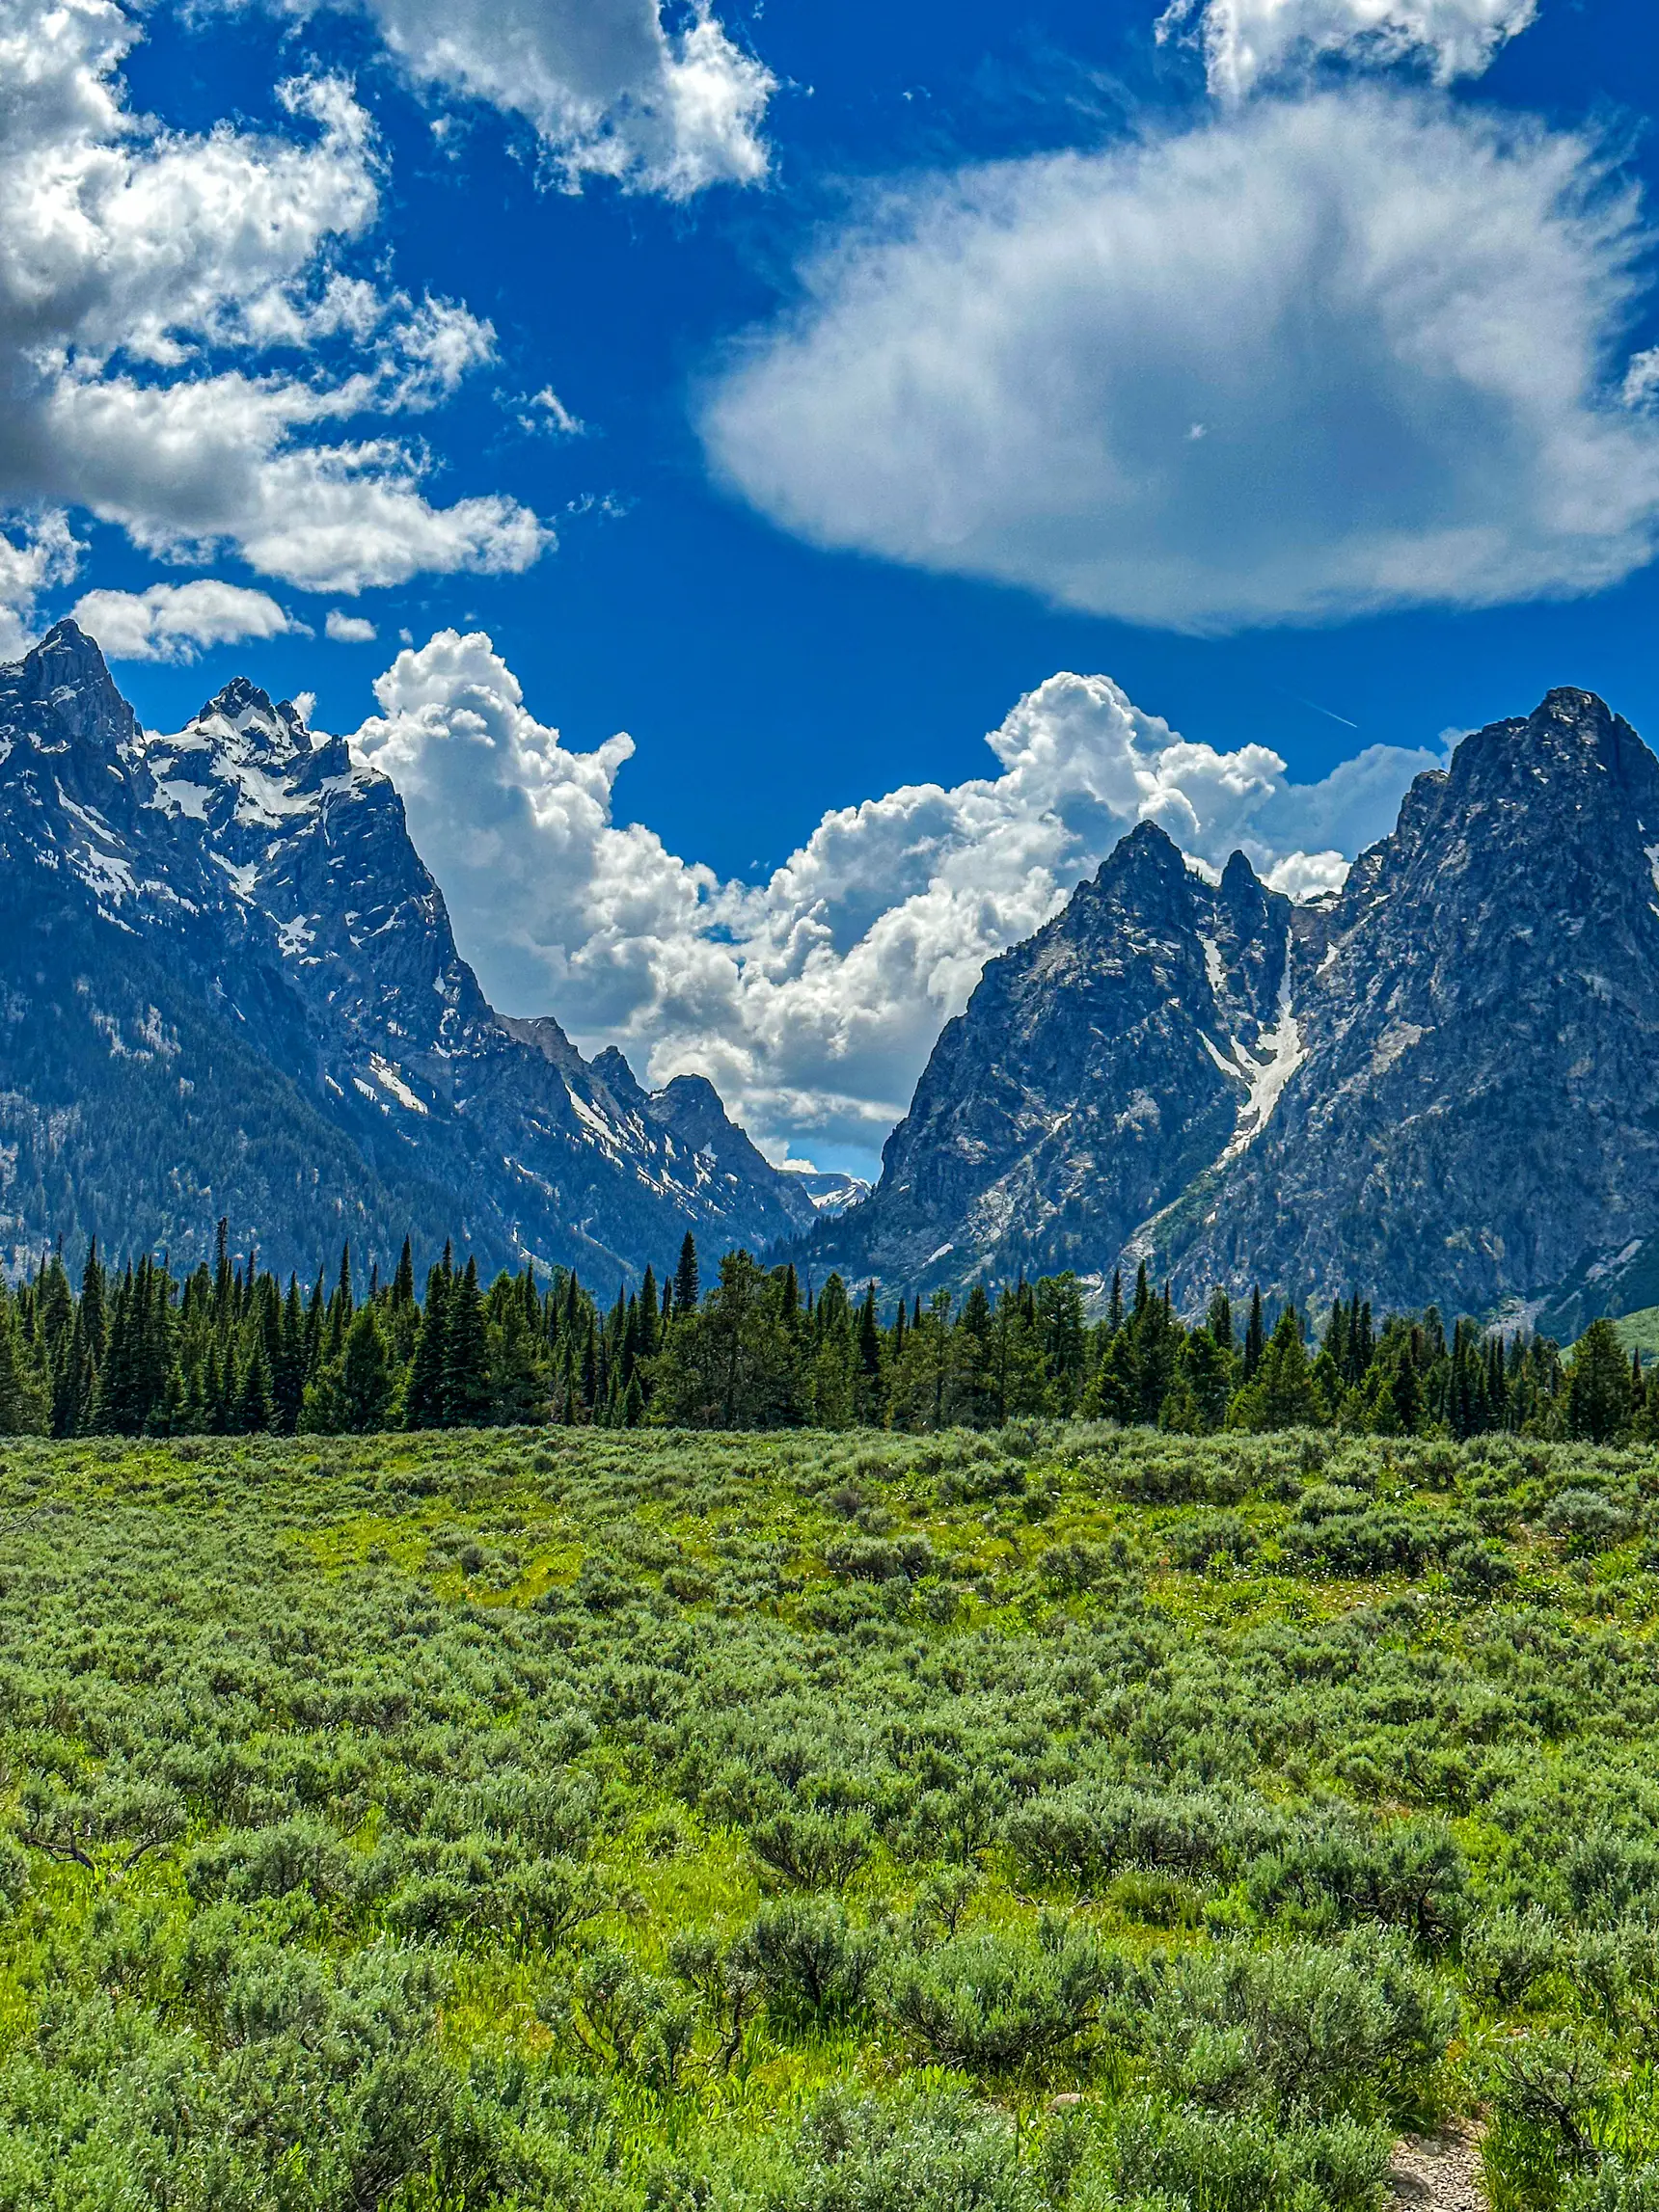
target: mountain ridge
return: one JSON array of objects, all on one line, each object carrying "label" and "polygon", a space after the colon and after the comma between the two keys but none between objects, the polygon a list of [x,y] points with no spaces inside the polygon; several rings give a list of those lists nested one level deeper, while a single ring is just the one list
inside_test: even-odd
[{"label": "mountain ridge", "polygon": [[[802,1230],[816,1217],[809,1197],[765,1160],[698,1078],[679,1078],[661,1094],[641,1091],[618,1053],[587,1064],[551,1015],[527,1023],[496,1015],[455,945],[442,893],[413,847],[396,789],[337,738],[314,741],[297,709],[237,677],[173,736],[143,731],[91,639],[68,622],[0,674],[0,907],[13,923],[0,949],[0,1024],[13,1067],[0,1107],[0,1237],[14,1263],[53,1237],[127,1236],[193,1251],[221,1212],[257,1232],[270,1254],[313,1253],[325,1219],[383,1253],[404,1235],[464,1234],[487,1264],[570,1264],[611,1288],[672,1258],[685,1230],[728,1243],[768,1244]],[[100,1114],[119,1113],[122,1085],[93,1066],[102,1052],[153,1126],[154,1192],[127,1220],[99,1192],[140,1194],[82,1115],[73,1083],[18,1041],[52,1025]],[[240,1094],[270,1144],[286,1116],[282,1173],[273,1183],[253,1144],[204,1128],[204,1088],[233,1117]],[[307,1197],[302,1154],[310,1150],[317,1187]]]},{"label": "mountain ridge", "polygon": [[[809,1239],[814,1266],[832,1264],[908,1293],[1071,1264],[1098,1287],[1143,1259],[1193,1308],[1217,1284],[1321,1306],[1358,1284],[1384,1305],[1546,1315],[1569,1293],[1580,1324],[1597,1308],[1596,1281],[1642,1269],[1659,1216],[1659,764],[1635,731],[1592,693],[1562,686],[1534,712],[1476,731],[1406,792],[1395,831],[1358,856],[1336,899],[1292,907],[1234,853],[1217,887],[1176,888],[1177,849],[1148,823],[1136,826],[1046,929],[990,964],[965,1013],[943,1033],[869,1200]],[[1024,1185],[1035,1239],[994,1233],[1001,1160]],[[1003,1063],[1012,1038],[1042,1034],[1058,1041],[1014,1098]],[[1108,1200],[1135,1162],[1140,1219]],[[1142,1005],[1113,986],[1127,958],[1139,958]],[[1093,1158],[1081,1130],[1110,1133],[1103,1158]],[[946,1074],[956,1102],[944,1117],[936,1106]]]}]

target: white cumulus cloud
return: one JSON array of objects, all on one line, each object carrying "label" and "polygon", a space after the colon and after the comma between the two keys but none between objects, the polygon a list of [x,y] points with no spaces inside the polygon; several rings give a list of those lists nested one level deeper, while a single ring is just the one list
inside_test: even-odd
[{"label": "white cumulus cloud", "polygon": [[658,1081],[690,1069],[708,1073],[748,1126],[773,1146],[832,1142],[872,1151],[904,1107],[941,1023],[965,1004],[986,959],[1037,929],[1135,822],[1155,819],[1198,861],[1216,868],[1236,847],[1302,893],[1341,879],[1345,857],[1388,829],[1410,776],[1441,763],[1439,753],[1375,745],[1312,787],[1289,783],[1283,757],[1262,743],[1225,751],[1183,739],[1102,676],[1056,675],[1020,701],[990,738],[993,770],[952,787],[919,783],[829,814],[764,885],[747,886],[672,853],[652,830],[616,819],[615,785],[635,744],[621,734],[590,753],[571,753],[525,703],[519,683],[485,634],[446,631],[401,654],[375,686],[380,710],[352,740],[401,790],[415,841],[444,887],[460,943],[496,1003],[512,1012],[553,1012],[590,1048],[617,1042]]},{"label": "white cumulus cloud", "polygon": [[1456,106],[1428,92],[1364,86],[1297,99],[1263,98],[1101,153],[1029,158],[895,188],[869,221],[808,266],[800,312],[757,337],[704,394],[701,427],[716,472],[764,512],[810,540],[1031,588],[1059,604],[1145,623],[1210,632],[1431,604],[1467,607],[1599,588],[1650,558],[1659,508],[1659,420],[1623,401],[1621,343],[1649,239],[1634,192],[1618,188],[1592,138]]},{"label": "white cumulus cloud", "polygon": [[[770,159],[761,127],[775,80],[766,66],[732,40],[705,0],[697,0],[684,22],[666,21],[663,0],[356,0],[411,80],[437,95],[481,102],[527,121],[535,131],[556,178],[573,191],[588,176],[612,177],[628,188],[684,200],[719,182],[754,182],[766,175]],[[354,0],[269,0],[284,13],[307,18],[324,5],[351,6]],[[205,0],[205,4],[235,8],[244,0]]]},{"label": "white cumulus cloud", "polygon": [[156,583],[138,593],[99,588],[83,594],[71,610],[73,619],[98,643],[107,659],[180,663],[194,661],[201,650],[216,645],[311,632],[264,592],[202,578],[179,584]]},{"label": "white cumulus cloud", "polygon": [[348,614],[339,609],[329,609],[325,619],[325,634],[332,641],[349,643],[369,643],[375,641],[377,634],[376,626],[367,618]]},{"label": "white cumulus cloud", "polygon": [[775,80],[763,66],[737,46],[705,5],[677,32],[665,25],[660,0],[366,0],[388,45],[417,80],[526,118],[534,126],[561,175],[573,185],[588,175],[611,175],[638,187],[683,199],[718,181],[750,182],[765,175],[768,154],[758,130]]},{"label": "white cumulus cloud", "polygon": [[521,569],[551,541],[538,520],[514,499],[489,493],[439,506],[425,494],[426,451],[389,431],[389,418],[436,405],[495,350],[494,330],[457,302],[411,299],[347,267],[377,223],[382,161],[367,116],[341,79],[298,79],[281,88],[285,126],[266,134],[223,125],[200,135],[171,129],[128,107],[122,66],[139,32],[136,16],[109,0],[0,0],[0,507],[90,511],[161,557],[204,560],[231,547],[258,572],[313,588],[351,592],[430,571]]},{"label": "white cumulus cloud", "polygon": [[49,510],[14,523],[11,533],[0,528],[0,661],[16,659],[28,648],[37,596],[54,584],[68,580],[74,575],[81,550],[64,514]]},{"label": "white cumulus cloud", "polygon": [[1374,66],[1416,60],[1427,63],[1437,83],[1482,72],[1502,44],[1527,28],[1536,18],[1537,0],[1213,0],[1195,10],[1192,0],[1174,0],[1156,26],[1160,41],[1195,19],[1211,91],[1224,97],[1240,97],[1259,85],[1329,56]]}]

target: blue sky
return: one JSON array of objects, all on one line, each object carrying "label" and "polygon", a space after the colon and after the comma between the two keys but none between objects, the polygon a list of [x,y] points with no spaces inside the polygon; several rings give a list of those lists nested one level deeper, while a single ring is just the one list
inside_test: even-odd
[{"label": "blue sky", "polygon": [[[554,1011],[586,1044],[619,1040],[643,1074],[704,1066],[772,1147],[863,1166],[986,954],[1033,927],[1139,811],[1211,862],[1233,834],[1294,891],[1336,877],[1285,856],[1352,851],[1452,731],[1530,708],[1551,683],[1586,684],[1656,734],[1653,422],[1640,357],[1659,342],[1645,216],[1628,195],[1654,185],[1659,38],[1635,0],[1222,0],[1157,37],[1156,5],[726,5],[703,28],[717,117],[666,120],[663,83],[640,77],[652,0],[524,0],[531,70],[489,41],[492,10],[447,12],[482,43],[458,76],[436,5],[388,0],[363,12],[238,6],[47,11],[0,0],[0,60],[55,47],[87,113],[71,129],[0,94],[0,190],[39,215],[36,261],[62,250],[45,215],[53,150],[124,162],[126,208],[98,203],[133,270],[90,310],[78,292],[46,340],[28,323],[29,251],[14,245],[0,298],[32,374],[57,342],[39,428],[1,445],[15,642],[73,606],[102,617],[144,721],[174,728],[233,671],[313,701],[316,726],[354,733],[395,777],[484,984],[510,1012]],[[618,54],[585,55],[585,121],[572,123],[572,23],[614,15]],[[401,441],[422,465],[360,455],[353,470],[293,459],[362,440]],[[816,832],[826,813],[932,786],[859,830]],[[1373,746],[1393,748],[1318,803],[1296,796]],[[1117,761],[1055,779],[1040,764],[1074,742]],[[693,17],[667,12],[661,51],[689,67]],[[1328,264],[1303,232],[1331,221],[1354,233]],[[489,634],[483,647],[418,659],[445,631]],[[208,243],[149,260],[145,228]],[[1171,733],[1235,765],[1181,767]],[[1044,693],[1060,670],[1122,688]],[[384,476],[395,497],[359,517],[353,500]],[[168,596],[204,581],[234,587],[213,604]],[[249,202],[252,244],[214,200]],[[1392,255],[1386,300],[1359,299]],[[1256,315],[1282,271],[1288,305]]]}]

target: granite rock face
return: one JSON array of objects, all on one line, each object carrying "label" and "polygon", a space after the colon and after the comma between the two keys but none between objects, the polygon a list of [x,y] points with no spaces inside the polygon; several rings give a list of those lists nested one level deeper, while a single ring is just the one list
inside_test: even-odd
[{"label": "granite rock face", "polygon": [[587,1064],[552,1018],[524,1023],[496,1015],[455,946],[442,894],[412,846],[396,790],[338,740],[314,741],[295,709],[237,679],[173,737],[141,730],[91,640],[68,622],[0,678],[0,1254],[16,1259],[57,1236],[198,1252],[225,1213],[238,1234],[258,1233],[277,1265],[309,1265],[344,1233],[378,1253],[455,1234],[488,1264],[568,1263],[607,1289],[672,1260],[687,1227],[718,1248],[797,1235],[817,1217],[809,1197],[766,1162],[696,1078],[647,1093],[617,1053]]},{"label": "granite rock face", "polygon": [[1144,1256],[1190,1309],[1218,1282],[1319,1304],[1356,1285],[1384,1306],[1539,1314],[1581,1322],[1622,1302],[1659,1227],[1659,764],[1632,729],[1591,693],[1558,689],[1532,715],[1492,724],[1460,742],[1447,771],[1418,778],[1392,835],[1360,856],[1336,899],[1292,908],[1235,855],[1216,890],[1195,877],[1160,832],[1143,823],[1045,930],[990,966],[965,1013],[942,1035],[871,1199],[815,1236],[814,1259],[907,1290],[1069,1264],[1099,1284]]},{"label": "granite rock face", "polygon": [[1237,855],[1215,888],[1194,874],[1164,831],[1145,823],[1129,835],[1059,915],[1028,940],[989,963],[965,1013],[947,1025],[920,1080],[910,1113],[888,1141],[877,1192],[813,1238],[814,1260],[907,1288],[1069,1268],[1095,1273],[1265,1118],[1298,1050],[1287,996],[1292,971],[1292,908]]}]

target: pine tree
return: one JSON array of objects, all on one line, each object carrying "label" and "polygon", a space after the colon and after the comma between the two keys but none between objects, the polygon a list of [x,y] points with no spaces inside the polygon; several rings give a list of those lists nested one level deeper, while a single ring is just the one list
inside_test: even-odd
[{"label": "pine tree", "polygon": [[129,1262],[119,1281],[109,1308],[105,1357],[100,1369],[89,1426],[93,1434],[138,1434],[142,1424],[138,1381],[140,1323],[136,1313],[136,1289],[133,1270]]},{"label": "pine tree", "polygon": [[429,1269],[423,1309],[413,1351],[405,1393],[405,1426],[411,1430],[441,1426],[446,1418],[445,1380],[448,1357],[448,1315],[449,1284],[442,1263]]},{"label": "pine tree", "polygon": [[231,1317],[232,1295],[232,1280],[229,1245],[229,1223],[227,1217],[221,1217],[216,1227],[216,1253],[214,1281],[214,1318],[217,1326],[224,1327]]},{"label": "pine tree", "polygon": [[262,1433],[272,1428],[274,1412],[271,1373],[263,1344],[256,1341],[242,1364],[230,1422],[232,1432],[240,1434]]},{"label": "pine tree", "polygon": [[44,1434],[48,1424],[49,1409],[32,1368],[17,1319],[16,1303],[9,1289],[0,1281],[0,1435]]},{"label": "pine tree", "polygon": [[337,1286],[328,1303],[324,1335],[323,1358],[332,1359],[340,1352],[356,1309],[352,1282],[349,1241],[343,1246]]},{"label": "pine tree", "polygon": [[89,1355],[95,1366],[102,1362],[107,1339],[107,1292],[105,1272],[99,1257],[96,1237],[90,1244],[81,1282],[79,1316]]},{"label": "pine tree", "polygon": [[283,1434],[292,1434],[296,1427],[306,1383],[306,1320],[296,1276],[291,1274],[288,1288],[283,1304],[277,1355],[272,1362],[273,1425]]},{"label": "pine tree", "polygon": [[482,1425],[490,1415],[490,1362],[484,1309],[478,1286],[476,1258],[469,1257],[466,1269],[453,1285],[447,1300],[446,1337],[443,1375],[444,1420],[454,1425]]},{"label": "pine tree", "polygon": [[227,1392],[224,1361],[219,1340],[215,1337],[210,1343],[204,1366],[203,1385],[203,1426],[208,1433],[217,1434],[224,1433],[227,1423]]},{"label": "pine tree", "polygon": [[393,1397],[394,1380],[385,1341],[375,1307],[369,1303],[354,1313],[340,1358],[340,1400],[345,1428],[352,1433],[375,1433],[385,1428]]},{"label": "pine tree", "polygon": [[89,1340],[84,1305],[77,1311],[63,1361],[54,1379],[51,1415],[51,1433],[57,1438],[72,1438],[86,1433],[96,1392],[97,1367]]},{"label": "pine tree", "polygon": [[694,1235],[688,1230],[683,1241],[673,1283],[673,1304],[676,1316],[683,1318],[697,1309],[699,1303],[699,1286],[697,1254]]},{"label": "pine tree", "polygon": [[499,1318],[488,1326],[490,1420],[498,1426],[538,1425],[549,1419],[552,1386],[550,1360],[541,1335],[527,1318],[523,1298],[504,1300]]},{"label": "pine tree", "polygon": [[1570,1435],[1598,1444],[1610,1442],[1632,1424],[1633,1412],[1630,1377],[1614,1324],[1605,1318],[1593,1321],[1576,1345],[1566,1375],[1566,1416]]},{"label": "pine tree", "polygon": [[1261,1357],[1254,1379],[1239,1391],[1229,1417],[1234,1425],[1264,1431],[1319,1425],[1328,1418],[1328,1409],[1321,1403],[1307,1357],[1301,1323],[1293,1308],[1287,1304]]},{"label": "pine tree", "polygon": [[305,1378],[308,1383],[313,1380],[320,1369],[324,1355],[325,1304],[322,1272],[320,1267],[307,1306],[305,1338]]},{"label": "pine tree", "polygon": [[1243,1374],[1246,1384],[1253,1380],[1263,1358],[1265,1342],[1261,1290],[1258,1284],[1253,1288],[1250,1311],[1243,1349]]}]

